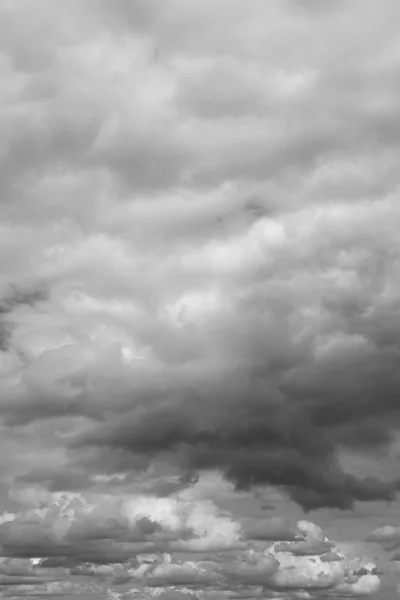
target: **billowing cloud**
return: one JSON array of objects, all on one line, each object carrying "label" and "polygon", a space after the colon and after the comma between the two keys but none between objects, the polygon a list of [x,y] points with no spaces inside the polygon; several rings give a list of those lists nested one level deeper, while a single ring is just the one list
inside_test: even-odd
[{"label": "billowing cloud", "polygon": [[[210,501],[193,504],[182,499],[169,499],[146,496],[106,497],[55,494],[52,502],[40,509],[23,509],[14,514],[5,514],[0,529],[1,552],[5,557],[0,564],[0,586],[49,585],[53,582],[66,582],[74,585],[93,580],[95,588],[102,582],[119,586],[137,586],[138,591],[166,590],[191,591],[196,594],[241,590],[250,592],[260,587],[266,595],[287,591],[310,593],[313,599],[320,590],[334,594],[344,590],[347,594],[357,596],[360,590],[378,590],[380,586],[376,565],[367,559],[347,556],[325,537],[320,527],[308,521],[299,521],[294,527],[303,541],[252,542],[247,540],[248,534],[230,514],[219,512]],[[332,549],[330,560],[322,560],[321,543]],[[276,522],[271,521],[271,531],[276,531]],[[185,559],[174,558],[180,553],[186,555]],[[302,553],[299,543],[308,549]]]},{"label": "billowing cloud", "polygon": [[[368,543],[382,553],[398,547],[399,435],[400,244],[398,235],[399,67],[398,21],[400,10],[395,1],[355,0],[324,5],[315,1],[151,0],[82,3],[77,0],[4,0],[0,9],[0,483],[0,543],[4,562],[3,597],[113,597],[194,596],[207,600],[247,597],[344,597],[379,593],[377,572],[356,572],[319,526],[346,514],[349,533],[337,526],[338,537],[364,536],[355,516],[362,502],[375,530]],[[261,517],[253,501],[264,494],[270,498]],[[155,554],[151,568],[136,556]]]},{"label": "billowing cloud", "polygon": [[[287,5],[253,3],[251,9],[224,4],[216,11],[209,2],[189,12],[181,2],[168,2],[161,14],[152,2],[138,9],[122,3],[85,9],[72,2],[61,23],[47,1],[36,12],[31,33],[38,41],[34,57],[28,57],[17,42],[26,34],[17,15],[32,8],[23,1],[3,7],[4,21],[16,34],[4,36],[5,73],[12,84],[4,111],[8,148],[4,159],[3,244],[7,264],[2,285],[7,299],[11,289],[22,290],[3,316],[6,339],[1,412],[5,425],[18,426],[51,418],[70,417],[71,448],[97,446],[100,453],[142,456],[144,469],[155,455],[193,471],[217,467],[242,490],[257,484],[279,485],[305,509],[327,506],[350,508],[354,502],[393,499],[400,483],[345,474],[335,456],[338,445],[364,449],[365,444],[388,445],[397,422],[395,400],[398,387],[393,323],[396,299],[397,204],[390,192],[376,199],[372,191],[390,179],[391,157],[378,169],[369,194],[363,182],[376,146],[389,152],[395,143],[384,117],[392,66],[386,51],[365,55],[365,37],[344,35],[341,49],[328,54],[321,40],[332,39],[345,26],[341,9],[313,16]],[[382,88],[382,94],[359,110],[359,95],[351,80],[360,80],[358,65],[363,64],[366,85]],[[271,24],[271,46],[283,50],[279,67],[261,47],[260,16]],[[226,52],[222,53],[214,26],[226,18],[238,26],[236,34],[225,33]],[[278,25],[302,51],[297,57],[283,49],[274,29]],[[376,37],[392,32],[389,13],[376,21]],[[52,486],[82,486],[86,475],[77,473],[67,481]],[[355,1],[349,22],[356,22],[362,6]],[[366,141],[371,153],[353,158]],[[347,180],[350,197],[339,191]],[[27,269],[26,257],[30,256],[35,268]],[[16,247],[18,233],[25,243]]]},{"label": "billowing cloud", "polygon": [[[189,552],[204,552],[240,548],[240,525],[219,514],[216,507],[210,502],[192,504],[179,499],[147,497],[98,497],[91,500],[85,496],[73,494],[69,496],[56,494],[53,502],[42,508],[29,509],[7,517],[0,525],[0,545],[5,556],[36,557],[58,557],[85,562],[96,554],[98,563],[124,562],[139,552],[160,552],[164,549]],[[92,548],[96,540],[96,550]]]}]

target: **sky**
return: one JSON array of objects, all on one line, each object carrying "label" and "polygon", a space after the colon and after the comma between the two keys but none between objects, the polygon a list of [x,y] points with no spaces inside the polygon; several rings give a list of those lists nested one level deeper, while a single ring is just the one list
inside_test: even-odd
[{"label": "sky", "polygon": [[334,600],[354,598],[400,599],[400,237],[400,168],[400,45],[398,33],[400,6],[396,0],[217,0],[2,0],[0,12],[0,598],[48,600]]}]

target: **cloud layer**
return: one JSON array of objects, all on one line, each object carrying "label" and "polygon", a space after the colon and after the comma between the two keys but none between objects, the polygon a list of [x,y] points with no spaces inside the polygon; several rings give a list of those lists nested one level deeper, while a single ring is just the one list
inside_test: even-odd
[{"label": "cloud layer", "polygon": [[[365,531],[375,530],[369,543],[397,550],[398,523],[381,520],[384,501],[397,511],[399,440],[400,243],[398,234],[399,54],[397,2],[364,0],[324,4],[313,1],[167,0],[97,2],[5,0],[0,9],[1,134],[0,151],[0,502],[4,514],[0,537],[5,567],[1,582],[3,597],[92,597],[129,598],[131,578],[138,578],[139,594],[196,595],[207,600],[238,597],[307,598],[378,594],[378,574],[369,569],[358,575],[331,541],[315,531],[301,534],[284,519],[245,515],[247,525],[218,513],[212,484],[205,494],[211,504],[181,506],[177,499],[211,476],[226,487],[222,504],[267,491],[274,499],[267,512],[287,504],[289,511],[358,511],[361,503],[379,513]],[[177,554],[226,551],[229,556],[203,562]],[[154,553],[154,562],[135,564],[137,553]]]},{"label": "cloud layer", "polygon": [[[354,597],[375,592],[381,589],[377,566],[366,558],[348,556],[335,549],[335,544],[326,538],[320,527],[309,521],[299,521],[291,526],[275,519],[265,519],[263,523],[264,538],[277,541],[272,543],[256,541],[260,538],[252,532],[255,524],[250,522],[243,526],[229,515],[221,513],[211,501],[189,502],[182,497],[164,498],[139,495],[114,496],[110,495],[54,494],[43,509],[27,509],[2,515],[0,527],[0,545],[3,558],[0,567],[0,584],[7,586],[36,585],[39,590],[50,591],[53,584],[72,575],[68,583],[72,593],[85,593],[81,585],[85,580],[94,581],[93,592],[99,591],[102,581],[122,587],[129,598],[135,591],[145,595],[153,590],[164,591],[185,590],[203,597],[224,597],[236,590],[252,596],[322,598],[335,596]],[[186,558],[178,558],[183,552]]]}]

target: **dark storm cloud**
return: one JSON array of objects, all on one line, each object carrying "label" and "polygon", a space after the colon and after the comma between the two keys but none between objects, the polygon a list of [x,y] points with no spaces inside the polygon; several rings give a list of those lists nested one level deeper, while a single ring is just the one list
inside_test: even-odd
[{"label": "dark storm cloud", "polygon": [[[221,16],[210,2],[191,10],[181,3],[168,2],[161,11],[152,2],[147,5],[100,5],[113,16],[107,24],[101,11],[83,12],[80,22],[89,31],[91,43],[71,54],[64,50],[81,38],[71,25],[77,17],[78,4],[74,3],[56,44],[60,52],[52,57],[45,39],[37,52],[52,67],[51,112],[34,109],[32,127],[25,127],[30,114],[14,113],[5,173],[46,170],[46,176],[18,182],[18,204],[3,205],[11,223],[38,224],[40,215],[59,224],[26,241],[40,272],[51,288],[48,321],[31,337],[26,323],[39,321],[39,311],[20,314],[12,347],[33,346],[31,363],[13,380],[9,376],[0,409],[5,424],[14,427],[58,417],[98,421],[91,431],[65,436],[79,440],[69,446],[74,459],[85,445],[121,450],[149,461],[159,456],[190,471],[218,468],[241,490],[266,483],[283,487],[305,510],[328,506],[349,509],[355,501],[394,499],[399,484],[344,473],[336,455],[339,447],[388,446],[398,425],[398,317],[396,203],[387,195],[371,201],[360,183],[373,157],[383,145],[389,154],[399,141],[388,97],[360,105],[359,83],[365,82],[365,98],[373,88],[389,90],[393,66],[383,51],[379,69],[367,50],[366,25],[356,40],[346,31],[337,54],[326,52],[321,39],[336,40],[345,18],[340,9],[321,16],[313,44],[307,43],[310,21],[275,2],[269,8],[257,1],[251,10],[236,2]],[[261,46],[266,35],[257,27],[261,13],[283,28],[293,48],[299,43],[299,57],[284,47],[270,26],[271,42],[282,58],[279,71]],[[39,480],[54,490],[84,487],[85,473],[66,468],[62,475],[33,469],[22,477]],[[273,212],[247,210],[255,182],[263,182],[256,196],[274,195]],[[121,347],[127,352],[142,347],[150,358],[130,370],[121,365]],[[245,36],[226,30],[226,51],[222,52],[220,26],[226,20],[244,26]],[[343,172],[359,195],[354,203],[337,186]],[[36,82],[35,68],[18,53],[15,59],[27,77]],[[376,174],[378,188],[392,171],[390,159]],[[354,157],[364,143],[373,152],[357,165]],[[49,26],[46,15],[35,21],[38,33]],[[150,61],[156,37],[159,49],[157,61]],[[186,204],[195,205],[196,219],[190,217]],[[10,12],[8,17],[19,32],[21,25]],[[389,21],[376,23],[379,37]],[[34,88],[25,87],[21,107]],[[105,188],[98,189],[92,181],[98,175]],[[69,201],[56,204],[62,189]],[[111,86],[118,72],[130,73]],[[15,256],[19,278],[26,274]],[[7,40],[7,52],[16,54],[12,41]],[[359,3],[349,21],[357,23]],[[196,245],[186,232],[197,230]],[[183,188],[189,199],[175,200]],[[37,201],[36,217],[32,214],[31,201]],[[376,10],[369,2],[366,11],[373,16]],[[53,167],[62,163],[68,176]],[[91,210],[82,207],[87,196]],[[41,94],[34,101],[44,107]]]},{"label": "dark storm cloud", "polygon": [[393,499],[400,484],[398,479],[385,484],[373,477],[360,479],[343,472],[334,455],[335,444],[328,431],[314,425],[306,411],[297,406],[299,400],[294,396],[288,400],[278,393],[264,393],[250,379],[248,389],[235,392],[230,382],[224,392],[224,382],[207,398],[199,388],[193,399],[183,394],[180,401],[156,403],[154,407],[141,408],[96,426],[92,433],[84,434],[78,443],[121,448],[139,455],[157,456],[169,453],[172,459],[189,468],[202,469],[218,468],[241,489],[248,489],[260,483],[282,486],[306,509],[330,506],[349,508],[355,500],[366,501],[381,499]]}]

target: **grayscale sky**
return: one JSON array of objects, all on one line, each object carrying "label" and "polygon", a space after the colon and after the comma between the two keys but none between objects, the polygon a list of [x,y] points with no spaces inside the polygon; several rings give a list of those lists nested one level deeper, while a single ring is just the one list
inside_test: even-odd
[{"label": "grayscale sky", "polygon": [[115,600],[336,600],[347,598],[393,600],[400,597],[400,283],[400,2],[393,0],[1,0],[0,15],[0,599]]}]

